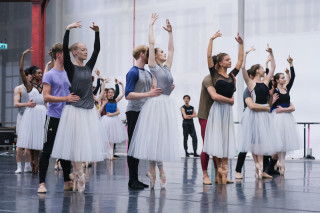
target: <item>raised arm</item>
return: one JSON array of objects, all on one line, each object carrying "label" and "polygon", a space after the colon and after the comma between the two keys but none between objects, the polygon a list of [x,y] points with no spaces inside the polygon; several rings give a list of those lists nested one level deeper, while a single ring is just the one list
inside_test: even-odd
[{"label": "raised arm", "polygon": [[264,83],[267,85],[268,85],[271,79],[274,74],[276,66],[275,63],[275,61],[272,49],[269,46],[269,44],[267,44],[267,48],[266,50],[270,55],[269,54],[270,58],[271,65],[270,66],[270,70],[268,74],[264,79]]},{"label": "raised arm", "polygon": [[99,32],[99,28],[98,26],[94,24],[94,21],[92,26],[89,27],[94,31],[95,31],[95,35],[94,50],[92,55],[88,62],[87,61],[86,66],[88,66],[92,71],[97,59],[100,51],[100,43]]},{"label": "raised arm", "polygon": [[49,61],[46,65],[43,73],[43,76],[48,72],[51,66],[52,62],[53,61]]},{"label": "raised arm", "polygon": [[207,56],[208,68],[210,68],[214,67],[214,63],[212,57],[212,50],[213,40],[218,37],[220,37],[223,35],[219,32],[221,31],[219,30],[210,38],[207,50]]},{"label": "raised arm", "polygon": [[212,99],[212,100],[217,101],[223,103],[228,103],[232,105],[234,104],[234,95],[232,98],[228,98],[217,93],[214,87],[213,86],[209,86],[207,89],[208,92]]},{"label": "raised arm", "polygon": [[24,58],[27,53],[33,51],[32,48],[28,48],[30,49],[25,50],[22,55],[20,62],[20,75],[22,79],[22,81],[24,85],[25,86],[27,91],[30,92],[32,90],[32,86],[30,82],[28,81],[24,71]]},{"label": "raised arm", "polygon": [[105,107],[108,102],[107,98],[99,108],[99,112],[100,116],[103,111]]},{"label": "raised arm", "polygon": [[269,66],[268,65],[271,59],[270,58],[270,54],[267,58],[265,66],[266,68],[266,72],[267,76],[269,72]]},{"label": "raised arm", "polygon": [[168,54],[167,59],[165,64],[170,68],[168,69],[171,69],[172,63],[173,62],[174,48],[173,38],[172,27],[170,23],[169,19],[166,19],[166,27],[162,27],[169,33],[168,52]]},{"label": "raised arm", "polygon": [[96,100],[99,104],[103,98],[105,94],[105,87],[106,81],[105,83],[104,79],[101,79],[102,82],[101,87],[101,91],[99,95],[96,99]]},{"label": "raised arm", "polygon": [[295,77],[295,73],[293,65],[293,60],[290,56],[290,54],[287,60],[290,66],[290,80],[286,87],[288,91],[290,91],[293,85],[293,84]]},{"label": "raised arm", "polygon": [[[236,65],[235,68],[239,71],[243,62],[244,58],[244,54],[243,51],[244,53],[243,41],[238,32],[237,37],[235,37],[236,41],[240,44],[239,45],[238,60]],[[235,76],[239,73],[233,73]]]},{"label": "raised arm", "polygon": [[155,22],[158,18],[158,15],[156,13],[152,13],[152,15],[149,26],[149,52],[148,65],[152,67],[155,67],[156,63],[155,58],[155,42],[154,35],[153,26]]},{"label": "raised arm", "polygon": [[69,38],[70,30],[74,28],[81,28],[80,20],[67,26],[63,41],[63,53],[64,63],[64,67],[67,73],[69,81],[72,82],[74,70],[74,66],[71,60],[69,50]]},{"label": "raised arm", "polygon": [[116,98],[116,102],[118,102],[123,98],[125,94],[125,90],[122,82],[119,82],[119,83],[121,86],[121,95]]},{"label": "raised arm", "polygon": [[252,51],[255,51],[256,50],[253,45],[252,47],[251,47],[245,52],[242,65],[241,69],[242,71],[243,78],[246,83],[246,84],[248,87],[249,91],[253,91],[252,90],[254,87],[254,83],[250,78],[248,75],[247,71],[245,67],[246,67],[246,58],[248,53]]},{"label": "raised arm", "polygon": [[119,86],[119,82],[117,78],[115,78],[115,86],[114,99],[116,99],[119,95],[119,89],[120,91]]}]

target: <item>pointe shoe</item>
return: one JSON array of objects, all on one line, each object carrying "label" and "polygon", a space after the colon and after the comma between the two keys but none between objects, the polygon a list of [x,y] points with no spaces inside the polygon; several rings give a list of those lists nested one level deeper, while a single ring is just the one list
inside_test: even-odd
[{"label": "pointe shoe", "polygon": [[69,173],[69,177],[72,181],[72,191],[75,191],[73,192],[77,191],[77,183],[78,175],[74,172],[70,174]]},{"label": "pointe shoe", "polygon": [[166,187],[166,175],[164,174],[160,174],[160,185],[161,189],[165,189]]},{"label": "pointe shoe", "polygon": [[226,184],[233,184],[234,182],[234,181],[227,179]]},{"label": "pointe shoe", "polygon": [[78,192],[81,193],[85,190],[85,174],[83,173],[79,173],[78,176],[77,184]]},{"label": "pointe shoe", "polygon": [[152,174],[149,172],[148,171],[146,175],[150,180],[150,188],[153,189],[154,189],[155,186],[156,174]]},{"label": "pointe shoe", "polygon": [[241,173],[237,172],[236,173],[235,178],[238,179],[243,179],[243,177]]},{"label": "pointe shoe", "polygon": [[263,178],[274,178],[265,172],[263,172],[262,177]]},{"label": "pointe shoe", "polygon": [[39,183],[38,191],[36,192],[41,193],[46,193],[47,191],[47,190],[44,183],[40,184]]},{"label": "pointe shoe", "polygon": [[226,184],[227,182],[227,172],[229,171],[223,171],[221,167],[219,167],[218,170],[218,177],[220,174],[221,179],[221,183],[219,183],[219,178],[218,180],[218,184]]},{"label": "pointe shoe", "polygon": [[54,166],[54,170],[59,170],[59,167],[58,162],[57,160]]},{"label": "pointe shoe", "polygon": [[203,179],[203,185],[212,185],[212,182],[208,176],[204,176]]},{"label": "pointe shoe", "polygon": [[259,163],[258,163],[254,166],[256,166],[256,178],[260,179],[261,180],[262,179],[263,169],[263,165]]},{"label": "pointe shoe", "polygon": [[284,165],[280,165],[279,163],[279,171],[281,176],[284,176],[285,170],[285,166]]}]

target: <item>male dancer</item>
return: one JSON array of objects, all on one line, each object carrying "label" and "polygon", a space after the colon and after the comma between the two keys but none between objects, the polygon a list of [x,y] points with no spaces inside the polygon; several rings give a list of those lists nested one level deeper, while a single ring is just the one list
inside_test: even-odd
[{"label": "male dancer", "polygon": [[[19,129],[23,114],[27,106],[28,107],[34,107],[36,104],[31,100],[29,100],[28,92],[23,84],[22,84],[14,88],[14,107],[18,108],[18,113],[17,117],[16,130],[17,138],[19,135]],[[23,172],[23,170],[21,164],[23,152],[23,148],[17,147],[16,151],[16,155],[17,169],[14,174],[19,174]],[[24,149],[25,164],[24,168],[24,172],[27,173],[32,171],[31,164],[30,165],[31,158],[29,149]],[[28,81],[31,82],[32,78],[32,76],[28,69],[24,70],[24,71]]]},{"label": "male dancer", "polygon": [[189,95],[185,95],[183,98],[183,99],[185,103],[186,104],[181,107],[181,110],[183,118],[183,130],[184,142],[184,146],[186,157],[190,157],[190,154],[186,151],[188,151],[188,143],[187,145],[188,139],[188,138],[189,133],[192,138],[193,147],[194,153],[194,157],[200,157],[197,153],[197,137],[194,125],[193,118],[197,117],[197,115],[195,111],[193,106],[189,105],[190,100],[190,96]]},{"label": "male dancer", "polygon": [[[43,148],[40,155],[39,168],[39,184],[38,193],[46,193],[45,180],[51,154],[53,147],[56,134],[62,111],[67,102],[77,102],[80,98],[72,93],[69,92],[70,83],[68,79],[66,71],[64,70],[63,51],[63,46],[60,42],[52,47],[52,56],[54,60],[54,67],[44,76],[43,81],[43,93],[45,102],[49,102],[45,126],[45,142]],[[69,177],[70,172],[71,168],[71,162],[64,160],[60,160],[64,175],[64,191],[72,190],[73,185]]]},{"label": "male dancer", "polygon": [[[144,45],[138,45],[133,51],[133,56],[136,61],[136,65],[132,67],[129,71],[126,76],[126,81],[125,96],[127,100],[129,100],[126,111],[126,115],[128,126],[128,142],[130,147],[131,138],[132,138],[136,123],[138,119],[142,107],[149,97],[159,96],[163,91],[159,88],[155,89],[152,85],[152,76],[150,72],[144,69],[145,64],[148,63],[147,53],[148,47]],[[129,179],[128,186],[132,189],[142,189],[150,187],[143,183],[138,180],[138,170],[139,160],[131,156],[127,156],[127,160],[129,171]]]}]

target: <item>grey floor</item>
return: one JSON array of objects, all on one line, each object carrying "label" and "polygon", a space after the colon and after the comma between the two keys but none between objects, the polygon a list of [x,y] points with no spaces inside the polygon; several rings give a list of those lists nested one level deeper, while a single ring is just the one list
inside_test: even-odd
[{"label": "grey floor", "polygon": [[[168,212],[172,213],[203,212],[297,212],[320,212],[320,162],[305,160],[288,160],[286,166],[286,177],[278,176],[271,180],[263,180],[257,181],[254,177],[252,159],[248,159],[245,164],[244,180],[224,186],[222,185],[202,186],[202,176],[200,159],[183,159],[175,163],[165,163],[168,184],[166,190],[160,190],[158,179],[155,190],[146,189],[141,191],[130,191],[127,186],[128,176],[128,170],[125,156],[113,161],[98,162],[94,167],[87,169],[88,178],[85,193],[63,192],[63,185],[62,172],[55,172],[53,168],[54,160],[51,160],[47,178],[47,186],[48,192],[45,196],[36,194],[38,183],[38,176],[30,174],[13,174],[16,168],[15,159],[13,153],[1,153],[0,155],[0,212],[110,212]],[[149,165],[146,161],[141,161],[139,167],[140,180],[147,184],[148,180],[145,175]],[[231,170],[229,178],[234,180],[236,159],[230,160]],[[209,169],[212,176],[212,163],[210,162]]]}]

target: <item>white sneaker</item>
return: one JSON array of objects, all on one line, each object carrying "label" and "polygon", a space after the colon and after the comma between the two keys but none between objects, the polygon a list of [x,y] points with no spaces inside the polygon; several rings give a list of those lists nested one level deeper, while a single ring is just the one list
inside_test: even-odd
[{"label": "white sneaker", "polygon": [[31,166],[25,166],[24,171],[24,173],[31,173],[32,171],[32,170]]},{"label": "white sneaker", "polygon": [[21,174],[22,172],[22,168],[20,167],[19,166],[15,172],[15,174]]}]

